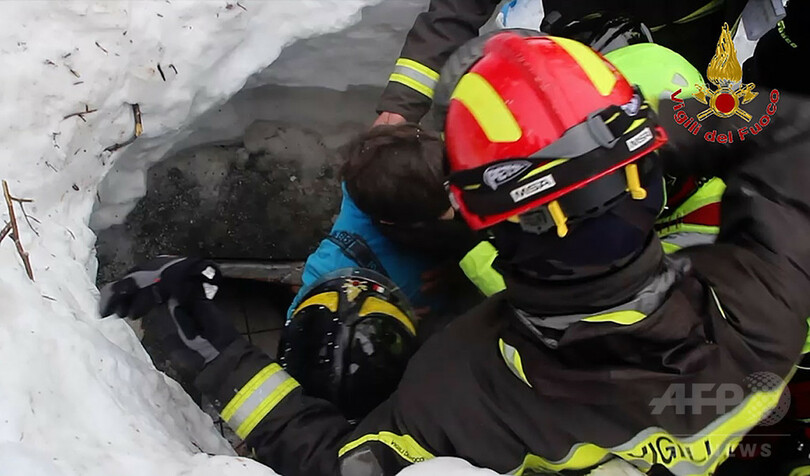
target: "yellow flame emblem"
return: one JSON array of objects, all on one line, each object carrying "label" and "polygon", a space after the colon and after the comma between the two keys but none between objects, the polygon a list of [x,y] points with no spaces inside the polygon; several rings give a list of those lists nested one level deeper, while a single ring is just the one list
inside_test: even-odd
[{"label": "yellow flame emblem", "polygon": [[364,282],[348,279],[343,284],[342,288],[349,302],[353,302],[357,298],[361,292],[368,290],[367,286]]},{"label": "yellow flame emblem", "polygon": [[739,107],[743,104],[747,104],[759,94],[753,91],[754,83],[742,84],[742,68],[738,60],[736,51],[728,24],[724,23],[715,53],[710,62],[707,69],[707,78],[717,89],[713,89],[710,85],[696,85],[699,92],[693,94],[694,98],[710,107],[697,115],[697,119],[701,121],[712,115],[724,118],[736,115],[750,122],[751,115]]}]

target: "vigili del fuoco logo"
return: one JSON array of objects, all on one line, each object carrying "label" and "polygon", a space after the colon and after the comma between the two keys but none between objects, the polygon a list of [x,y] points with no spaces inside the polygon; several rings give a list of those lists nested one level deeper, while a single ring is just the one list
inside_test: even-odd
[{"label": "vigili del fuoco logo", "polygon": [[754,91],[754,83],[742,83],[742,68],[738,60],[735,47],[727,22],[723,26],[716,50],[707,68],[707,77],[709,84],[702,85],[696,84],[698,91],[692,95],[697,101],[709,107],[692,117],[684,111],[684,101],[676,96],[682,92],[682,88],[672,94],[671,98],[675,103],[673,107],[675,121],[687,129],[694,135],[698,135],[702,127],[701,121],[713,115],[723,118],[737,116],[752,124],[735,130],[719,131],[715,129],[705,132],[703,136],[706,141],[722,143],[733,143],[736,135],[740,141],[744,141],[746,136],[759,134],[770,122],[770,117],[775,114],[780,93],[774,88],[770,94],[770,102],[761,116],[756,120],[744,107],[760,94]]}]

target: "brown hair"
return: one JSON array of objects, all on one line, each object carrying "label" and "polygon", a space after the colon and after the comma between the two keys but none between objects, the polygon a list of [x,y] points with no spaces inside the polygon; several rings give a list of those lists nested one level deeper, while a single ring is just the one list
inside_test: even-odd
[{"label": "brown hair", "polygon": [[417,124],[407,124],[378,126],[354,139],[343,151],[344,162],[341,173],[349,194],[359,209],[378,220],[396,223],[411,223],[434,220],[446,212],[450,204],[444,185],[445,176],[444,143],[438,134],[423,130]]}]

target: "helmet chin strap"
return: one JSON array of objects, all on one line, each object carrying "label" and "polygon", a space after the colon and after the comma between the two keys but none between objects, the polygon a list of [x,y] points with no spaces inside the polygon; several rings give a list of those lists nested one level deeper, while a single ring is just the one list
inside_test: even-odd
[{"label": "helmet chin strap", "polygon": [[[508,276],[521,276],[537,280],[563,282],[591,279],[606,275],[631,263],[644,250],[644,244],[648,242],[652,230],[650,229],[645,233],[635,225],[627,224],[622,233],[625,249],[616,249],[607,245],[602,250],[608,253],[598,258],[594,248],[598,246],[591,239],[575,240],[581,243],[568,242],[568,246],[561,248],[537,235],[532,235],[514,230],[522,236],[512,245],[517,247],[512,254],[499,255],[493,266],[501,273]],[[581,255],[582,246],[590,246],[589,253],[594,253],[593,260],[583,259]],[[547,234],[546,236],[562,245],[562,240]],[[496,247],[502,246],[502,239],[496,239]],[[595,220],[603,219],[610,215],[604,215]]]},{"label": "helmet chin strap", "polygon": [[[645,201],[650,195],[641,184],[640,167],[645,178],[644,182],[652,189],[652,198],[664,193],[656,180],[659,168],[653,158],[643,158],[637,163],[632,163],[617,171],[545,205],[512,218],[508,221],[520,224],[522,230],[529,233],[542,234],[556,227],[557,237],[562,238],[566,237],[571,227],[584,220],[608,212],[621,200],[631,198],[635,201]],[[630,207],[627,209],[636,209],[640,207]]]},{"label": "helmet chin strap", "polygon": [[[495,266],[507,273],[523,275],[535,279],[560,281],[592,278],[626,266],[641,252],[648,241],[663,200],[663,186],[660,163],[654,156],[641,160],[644,182],[649,192],[644,200],[633,200],[630,193],[622,191],[605,205],[599,195],[607,193],[615,193],[613,181],[623,185],[625,177],[620,171],[600,181],[602,190],[583,192],[579,197],[576,193],[568,195],[567,209],[588,211],[570,220],[570,232],[563,238],[559,238],[559,228],[545,207],[520,216],[520,223],[502,223],[492,228],[494,243],[500,254]],[[556,227],[558,233],[552,234],[550,229]],[[601,207],[592,201],[596,197]]]}]

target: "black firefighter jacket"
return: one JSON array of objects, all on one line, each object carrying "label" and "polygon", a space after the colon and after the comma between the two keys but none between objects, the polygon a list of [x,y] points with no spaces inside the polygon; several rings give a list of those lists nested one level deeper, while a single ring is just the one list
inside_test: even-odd
[{"label": "black firefighter jacket", "polygon": [[[493,14],[501,0],[431,0],[428,11],[419,15],[408,34],[393,72],[377,106],[378,112],[388,111],[400,114],[410,121],[417,122],[428,112],[442,68],[449,56],[460,46],[478,35],[480,29]],[[712,56],[724,21],[733,24],[745,5],[745,0],[683,0],[675,2],[654,2],[645,0],[534,0],[542,3],[547,18],[550,12],[560,12],[560,17],[553,25],[543,26],[547,33],[567,36],[561,25],[597,15],[607,18],[622,16],[635,18],[651,28],[655,42],[666,46],[682,55],[700,70],[705,70]],[[574,37],[581,42],[587,38]]]},{"label": "black firefighter jacket", "polygon": [[624,458],[643,471],[663,468],[677,475],[710,475],[749,429],[778,404],[784,382],[790,378],[805,341],[810,305],[810,147],[807,137],[809,106],[795,98],[782,97],[768,136],[761,134],[728,156],[717,143],[692,142],[694,150],[714,151],[724,159],[715,165],[735,170],[724,175],[728,185],[722,204],[722,223],[716,244],[688,248],[665,258],[656,237],[634,262],[609,277],[576,285],[541,285],[506,274],[507,290],[489,299],[428,340],[411,361],[396,393],[353,428],[330,403],[305,396],[299,385],[262,352],[243,341],[236,342],[203,370],[196,383],[261,461],[283,475],[389,475],[407,465],[437,456],[457,456],[501,473],[520,474],[565,472],[588,468],[614,457]]}]

